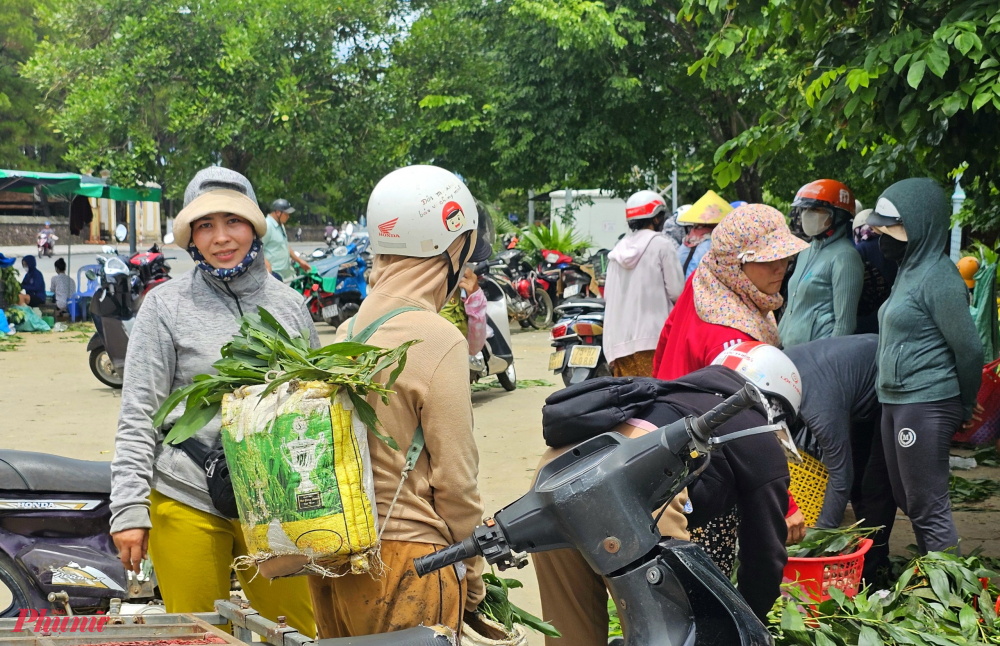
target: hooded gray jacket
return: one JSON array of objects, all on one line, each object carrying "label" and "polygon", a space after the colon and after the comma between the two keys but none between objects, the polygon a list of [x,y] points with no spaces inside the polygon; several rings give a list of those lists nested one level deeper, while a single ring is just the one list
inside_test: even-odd
[{"label": "hooded gray jacket", "polygon": [[[170,393],[191,383],[196,374],[215,374],[212,364],[220,358],[220,348],[239,330],[238,317],[264,306],[291,333],[296,331],[309,336],[312,347],[320,346],[317,333],[301,296],[268,274],[261,253],[247,272],[227,284],[196,268],[158,287],[147,295],[137,317],[129,339],[115,456],[112,462],[111,532],[135,528],[150,528],[149,499],[151,487],[166,496],[200,510],[218,515],[209,498],[205,470],[180,449],[163,444],[164,430],[153,427],[152,416]],[[195,435],[204,444],[213,445],[221,432],[219,415]],[[183,411],[183,404],[170,414],[163,426],[168,429]]]}]

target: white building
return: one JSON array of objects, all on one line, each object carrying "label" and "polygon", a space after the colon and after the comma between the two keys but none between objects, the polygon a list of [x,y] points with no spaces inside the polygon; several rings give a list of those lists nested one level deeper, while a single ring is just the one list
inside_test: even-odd
[{"label": "white building", "polygon": [[[612,249],[622,235],[628,232],[625,216],[625,200],[614,196],[612,192],[601,189],[572,190],[572,202],[574,221],[572,226],[582,238],[590,238],[592,250],[603,249]],[[564,211],[566,204],[566,190],[557,190],[549,193],[552,219],[557,220]],[[561,219],[556,225],[561,225]]]}]

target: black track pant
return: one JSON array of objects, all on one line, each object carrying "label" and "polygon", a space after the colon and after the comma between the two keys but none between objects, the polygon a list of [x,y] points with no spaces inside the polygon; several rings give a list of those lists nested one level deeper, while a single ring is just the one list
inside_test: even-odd
[{"label": "black track pant", "polygon": [[910,518],[920,552],[941,551],[958,545],[958,534],[953,520],[948,490],[949,468],[949,452],[951,439],[962,423],[965,412],[958,396],[949,399],[933,402],[895,405],[883,404],[881,429],[887,467],[896,503]]},{"label": "black track pant", "polygon": [[875,575],[879,568],[889,566],[889,541],[897,510],[884,454],[880,427],[881,421],[881,410],[867,419],[852,423],[851,434],[852,455],[854,467],[854,479],[851,494],[851,503],[856,517],[864,527],[884,527],[871,536],[874,544],[865,557],[863,578],[870,583],[875,581]]}]

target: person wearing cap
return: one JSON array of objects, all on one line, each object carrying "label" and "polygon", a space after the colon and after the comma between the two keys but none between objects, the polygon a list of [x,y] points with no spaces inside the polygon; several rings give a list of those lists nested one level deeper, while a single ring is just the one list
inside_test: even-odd
[{"label": "person wearing cap", "polygon": [[689,231],[683,241],[683,249],[681,255],[681,261],[685,279],[689,278],[694,272],[702,258],[711,246],[711,237],[712,231],[726,214],[732,211],[734,207],[719,196],[713,191],[709,191],[683,213],[678,216],[678,222],[689,227]]},{"label": "person wearing cap", "polygon": [[[791,233],[783,215],[772,207],[760,204],[747,204],[726,214],[713,231],[712,245],[695,272],[688,280],[682,295],[663,326],[654,356],[653,377],[665,380],[674,380],[709,365],[723,350],[745,341],[758,341],[778,347],[779,339],[777,326],[772,312],[783,304],[779,293],[790,258],[808,247]],[[804,535],[804,516],[790,498],[788,510],[789,541],[798,542]]]},{"label": "person wearing cap", "polygon": [[856,334],[878,333],[878,310],[889,296],[898,271],[897,263],[885,257],[879,247],[880,234],[865,222],[874,209],[865,209],[858,212],[853,222],[854,244],[864,264],[864,283],[859,301]]},{"label": "person wearing cap", "polygon": [[945,251],[950,233],[950,210],[944,193],[936,181],[929,178],[912,178],[895,183],[883,192],[866,222],[881,234],[878,244],[884,256],[900,264],[894,289],[879,311],[878,381],[875,388],[883,407],[881,433],[895,501],[910,518],[920,552],[941,551],[958,546],[958,535],[952,516],[948,490],[950,440],[965,422],[968,427],[982,410],[977,403],[983,365],[983,348],[968,306],[968,289],[958,270]]},{"label": "person wearing cap", "polygon": [[[337,329],[338,342],[382,319],[368,342],[378,347],[393,347],[419,338],[409,350],[405,369],[400,373],[387,404],[373,394],[369,396],[384,433],[393,438],[401,450],[394,450],[372,436],[369,443],[381,537],[381,559],[385,566],[380,576],[350,573],[338,578],[309,577],[319,634],[325,638],[367,635],[441,623],[460,633],[464,609],[474,610],[485,595],[482,558],[471,559],[421,578],[416,575],[412,560],[469,537],[482,520],[483,506],[477,482],[479,457],[474,436],[467,341],[457,327],[438,314],[451,295],[458,289],[466,263],[487,260],[492,253],[493,222],[489,214],[481,211],[466,185],[452,172],[430,165],[416,165],[395,170],[377,183],[367,204],[367,218],[374,257],[369,293],[355,316]],[[425,445],[408,477],[401,479],[408,449],[420,429]]]},{"label": "person wearing cap", "polygon": [[797,193],[792,205],[791,219],[800,221],[803,232],[812,239],[809,246],[796,260],[795,270],[788,283],[788,303],[778,327],[782,345],[787,348],[818,339],[854,334],[857,323],[857,311],[864,281],[864,265],[852,241],[851,230],[855,207],[855,200],[849,188],[836,180],[820,179],[805,185]]},{"label": "person wearing cap", "polygon": [[[300,294],[269,277],[261,253],[261,239],[268,230],[250,182],[241,174],[215,166],[199,171],[185,189],[184,206],[173,222],[174,241],[191,255],[197,267],[170,280],[147,294],[130,333],[114,458],[111,464],[111,534],[126,569],[138,572],[148,548],[168,613],[211,612],[216,599],[229,598],[231,562],[248,553],[240,523],[216,509],[209,494],[205,467],[192,456],[220,445],[220,414],[180,446],[164,444],[163,439],[184,408],[178,407],[160,428],[153,426],[153,416],[171,393],[190,384],[197,374],[214,374],[213,363],[219,359],[219,349],[239,331],[239,319],[263,306],[292,334],[307,333],[311,347],[319,347],[317,332]],[[252,606],[271,621],[285,615],[287,623],[308,636],[316,633],[306,580],[293,578],[268,581],[247,570],[236,573]]]},{"label": "person wearing cap", "polygon": [[286,199],[278,199],[272,202],[269,215],[266,219],[267,232],[263,237],[263,251],[267,270],[286,282],[295,276],[290,265],[292,261],[296,262],[304,272],[308,273],[311,268],[309,264],[290,248],[285,225],[295,210]]},{"label": "person wearing cap", "polygon": [[604,295],[606,301],[603,350],[615,376],[651,376],[653,355],[661,326],[683,290],[684,280],[674,242],[660,233],[667,216],[666,204],[662,196],[652,190],[644,190],[630,196],[626,203],[625,217],[630,230],[615,246],[610,253]]}]

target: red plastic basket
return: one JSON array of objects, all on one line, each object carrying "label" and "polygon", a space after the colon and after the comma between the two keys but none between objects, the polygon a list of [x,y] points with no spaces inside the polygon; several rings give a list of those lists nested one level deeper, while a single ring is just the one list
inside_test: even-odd
[{"label": "red plastic basket", "polygon": [[847,597],[854,597],[861,581],[865,555],[873,544],[872,539],[862,539],[859,549],[852,554],[830,557],[815,557],[805,558],[789,557],[783,573],[783,583],[796,583],[804,593],[818,602],[822,602],[831,598],[827,592],[831,586],[843,591]]},{"label": "red plastic basket", "polygon": [[970,429],[960,429],[953,437],[953,442],[964,443],[980,446],[994,443],[1000,433],[1000,375],[997,370],[1000,366],[1000,358],[984,366],[981,387],[977,396],[977,402],[984,410],[981,421]]}]

